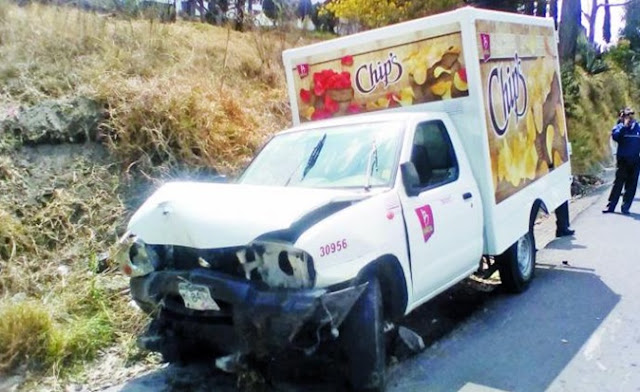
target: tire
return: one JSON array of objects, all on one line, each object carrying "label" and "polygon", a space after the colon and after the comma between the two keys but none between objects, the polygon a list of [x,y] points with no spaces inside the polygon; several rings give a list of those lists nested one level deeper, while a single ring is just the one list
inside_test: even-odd
[{"label": "tire", "polygon": [[536,256],[535,243],[535,239],[531,229],[523,236],[502,254],[495,257],[498,264],[502,286],[508,291],[514,293],[520,293],[526,290],[534,276]]},{"label": "tire", "polygon": [[382,295],[379,281],[375,278],[368,280],[368,285],[365,291],[353,307],[343,324],[341,332],[341,341],[347,364],[346,375],[353,390],[360,391],[383,391],[385,386],[385,343]]}]

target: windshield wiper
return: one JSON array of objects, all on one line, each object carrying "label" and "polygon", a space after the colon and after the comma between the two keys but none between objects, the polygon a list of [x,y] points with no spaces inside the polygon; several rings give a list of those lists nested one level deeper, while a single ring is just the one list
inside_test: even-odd
[{"label": "windshield wiper", "polygon": [[378,156],[377,147],[375,139],[374,139],[372,144],[372,148],[368,158],[367,166],[366,171],[366,176],[365,185],[364,189],[368,191],[371,187],[371,177],[375,168],[376,173],[379,169],[378,164]]},{"label": "windshield wiper", "polygon": [[[325,133],[316,145],[312,151],[307,161],[300,181],[302,181],[313,167],[314,166],[323,147],[326,139],[327,134]],[[287,180],[284,186],[288,186],[291,180],[295,174],[298,170],[303,161],[296,168],[295,170]]]}]

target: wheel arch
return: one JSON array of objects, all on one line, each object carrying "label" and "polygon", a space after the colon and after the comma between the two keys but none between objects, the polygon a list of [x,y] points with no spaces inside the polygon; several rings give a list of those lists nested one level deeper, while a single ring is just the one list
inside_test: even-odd
[{"label": "wheel arch", "polygon": [[549,213],[549,211],[546,205],[543,200],[538,198],[533,203],[530,211],[529,224],[529,229],[532,229],[535,223],[536,218],[539,211],[542,210],[547,216]]},{"label": "wheel arch", "polygon": [[390,254],[386,254],[377,258],[364,268],[358,275],[357,281],[366,281],[372,277],[376,277],[380,283],[382,295],[385,318],[392,320],[396,320],[404,316],[408,302],[408,295],[409,289],[406,278],[398,258]]}]

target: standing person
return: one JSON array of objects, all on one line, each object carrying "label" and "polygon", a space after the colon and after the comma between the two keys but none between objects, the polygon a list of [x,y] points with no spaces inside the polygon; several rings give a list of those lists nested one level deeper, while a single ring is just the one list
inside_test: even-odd
[{"label": "standing person", "polygon": [[555,210],[556,220],[556,237],[571,236],[575,235],[575,230],[570,228],[569,213],[569,202],[567,201],[562,204]]},{"label": "standing person", "polygon": [[609,197],[609,201],[602,213],[610,213],[614,212],[624,185],[625,189],[621,210],[623,214],[628,214],[633,200],[635,196],[640,168],[640,126],[633,117],[634,111],[629,108],[625,108],[623,112],[622,121],[613,128],[612,137],[618,144],[616,155],[617,161],[617,167],[615,181]]}]

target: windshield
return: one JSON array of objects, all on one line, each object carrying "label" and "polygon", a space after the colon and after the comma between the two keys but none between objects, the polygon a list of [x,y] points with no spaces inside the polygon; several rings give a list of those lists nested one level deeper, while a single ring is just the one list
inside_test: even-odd
[{"label": "windshield", "polygon": [[268,143],[247,169],[238,182],[245,184],[260,185],[333,188],[362,187],[366,189],[370,187],[391,186],[396,172],[398,155],[402,139],[402,128],[396,123],[370,123],[326,128],[282,134],[275,137]]}]

